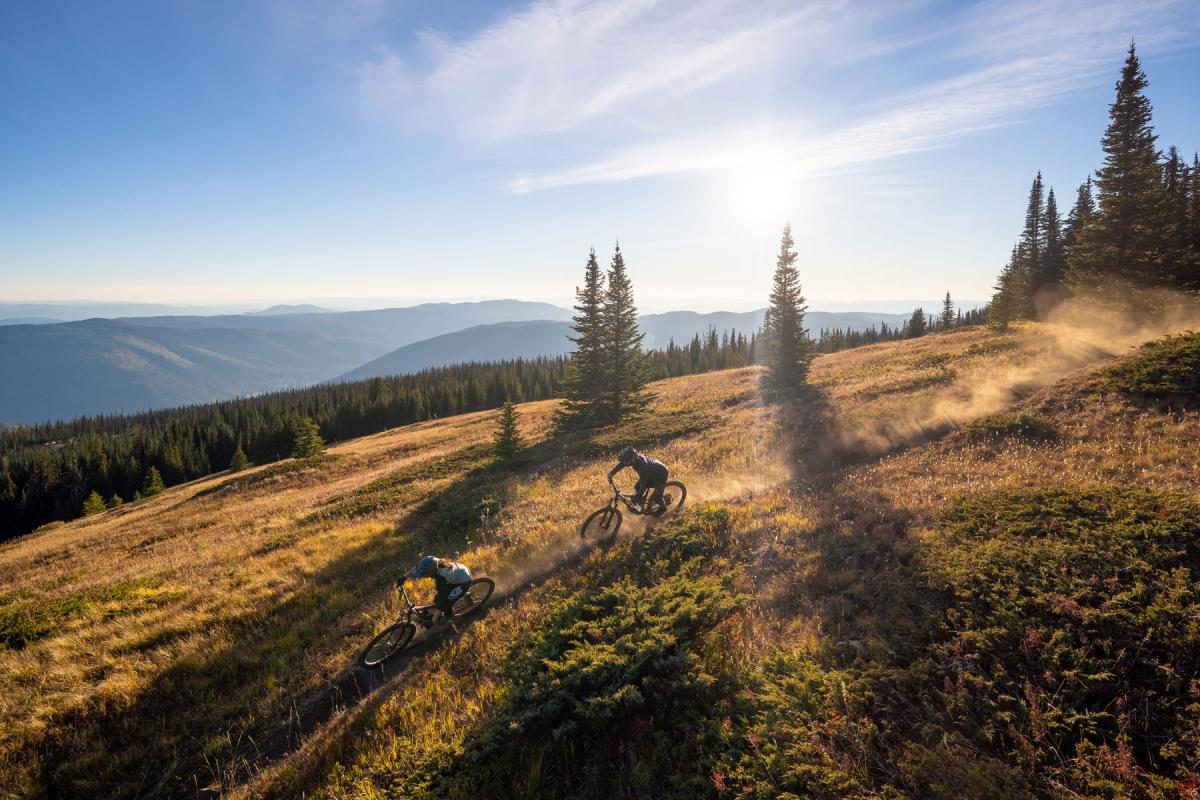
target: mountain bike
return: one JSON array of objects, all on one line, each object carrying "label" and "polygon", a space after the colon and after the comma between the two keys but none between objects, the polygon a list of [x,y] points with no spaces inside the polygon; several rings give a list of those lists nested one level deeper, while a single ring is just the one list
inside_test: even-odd
[{"label": "mountain bike", "polygon": [[[416,633],[418,624],[425,629],[431,629],[442,616],[433,605],[415,606],[408,594],[405,584],[401,583],[399,587],[405,608],[400,614],[398,621],[375,636],[360,655],[359,664],[366,668],[375,667],[399,653],[409,645]],[[488,601],[496,585],[491,578],[479,577],[469,582],[466,588],[453,604],[453,614],[450,619],[457,620],[474,614]]]},{"label": "mountain bike", "polygon": [[609,481],[614,493],[607,505],[591,514],[582,525],[580,531],[582,539],[596,543],[609,541],[616,537],[624,518],[618,505],[623,504],[632,515],[659,516],[679,509],[685,501],[687,492],[685,485],[679,481],[668,481],[664,489],[662,506],[652,507],[648,500],[640,507],[633,502],[634,496],[622,493],[616,486],[611,477]]}]

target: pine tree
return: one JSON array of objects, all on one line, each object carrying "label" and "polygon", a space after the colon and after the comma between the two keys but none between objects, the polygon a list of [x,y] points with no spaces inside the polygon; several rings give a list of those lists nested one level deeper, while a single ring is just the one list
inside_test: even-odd
[{"label": "pine tree", "polygon": [[947,331],[955,326],[956,316],[954,304],[952,300],[950,292],[947,292],[944,299],[943,308],[939,322],[940,330]]},{"label": "pine tree", "polygon": [[114,493],[106,503],[106,507],[110,509],[119,508],[125,503],[119,494]]},{"label": "pine tree", "polygon": [[762,337],[766,352],[766,366],[765,383],[769,392],[779,397],[792,397],[805,388],[813,354],[812,344],[804,327],[806,300],[802,293],[800,278],[796,263],[798,255],[795,249],[790,224],[783,229],[768,309],[764,318]]},{"label": "pine tree", "polygon": [[1182,288],[1198,288],[1197,277],[1197,254],[1191,242],[1191,218],[1194,176],[1189,165],[1179,155],[1176,146],[1170,146],[1163,170],[1163,186],[1165,198],[1163,270],[1172,277],[1174,284]]},{"label": "pine tree", "polygon": [[918,307],[914,311],[906,326],[907,338],[918,338],[924,336],[927,332],[928,327],[926,315],[922,307]]},{"label": "pine tree", "polygon": [[605,392],[609,367],[605,352],[604,279],[593,247],[586,262],[584,284],[577,288],[572,327],[575,335],[568,337],[575,345],[563,390],[565,401],[559,423],[567,427],[582,427],[602,421],[607,398]]},{"label": "pine tree", "polygon": [[1131,43],[1110,113],[1110,122],[1101,141],[1105,155],[1104,166],[1096,173],[1097,207],[1071,249],[1068,267],[1071,280],[1079,289],[1102,292],[1123,300],[1123,285],[1160,285],[1165,282],[1160,267],[1164,242],[1162,227],[1164,207],[1160,167],[1155,134],[1151,124],[1152,107],[1144,92],[1148,83]]},{"label": "pine tree", "polygon": [[499,460],[504,461],[511,460],[524,448],[524,442],[519,431],[519,418],[515,407],[510,399],[506,399],[501,411],[498,422],[498,426],[493,438],[493,454]]},{"label": "pine tree", "polygon": [[988,309],[989,322],[1003,331],[1007,331],[1011,322],[1023,316],[1024,302],[1026,295],[1022,264],[1021,246],[1017,244],[1013,248],[1009,261],[1001,272],[997,283],[994,287],[995,292]]},{"label": "pine tree", "polygon": [[645,407],[650,400],[643,389],[648,381],[648,372],[641,346],[643,335],[639,330],[632,286],[627,274],[624,260],[618,244],[615,250],[608,273],[603,308],[603,344],[606,364],[604,394],[606,399],[605,420],[611,423],[630,413]]},{"label": "pine tree", "polygon": [[1023,269],[1027,279],[1026,288],[1030,298],[1044,284],[1045,278],[1043,274],[1043,254],[1046,246],[1043,224],[1045,213],[1043,202],[1043,182],[1040,170],[1036,175],[1031,187],[1028,199],[1024,228],[1021,237],[1021,250],[1024,258]]},{"label": "pine tree", "polygon": [[1075,203],[1068,216],[1064,232],[1064,241],[1065,257],[1069,260],[1070,252],[1078,238],[1079,233],[1095,211],[1095,206],[1092,189],[1092,180],[1090,175],[1085,182],[1079,186]]},{"label": "pine tree", "polygon": [[1046,308],[1061,299],[1066,270],[1066,253],[1063,236],[1062,225],[1053,188],[1048,192],[1042,225],[1045,247],[1041,257],[1040,279],[1033,291],[1041,307]]},{"label": "pine tree", "polygon": [[162,493],[166,488],[158,468],[152,465],[149,469],[145,477],[140,493],[141,497],[150,497]]},{"label": "pine tree", "polygon": [[293,458],[311,458],[320,455],[325,452],[325,446],[317,425],[311,418],[304,416],[297,416],[292,420],[293,441],[291,454]]},{"label": "pine tree", "polygon": [[88,516],[100,513],[106,510],[105,502],[100,494],[96,491],[92,491],[85,500],[82,507],[82,516]]},{"label": "pine tree", "polygon": [[231,457],[228,469],[231,472],[239,472],[245,469],[249,466],[249,461],[239,441],[234,452]]}]

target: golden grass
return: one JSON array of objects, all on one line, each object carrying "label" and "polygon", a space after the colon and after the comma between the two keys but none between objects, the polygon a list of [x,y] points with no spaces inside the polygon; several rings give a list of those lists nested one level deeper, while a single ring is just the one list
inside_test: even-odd
[{"label": "golden grass", "polygon": [[[580,588],[604,553],[578,553],[577,524],[608,495],[603,477],[612,457],[547,443],[554,401],[520,405],[525,438],[536,443],[536,460],[511,475],[464,464],[462,473],[431,469],[488,441],[495,423],[495,411],[421,423],[330,447],[331,458],[288,472],[266,467],[177,486],[158,497],[37,533],[0,548],[0,567],[6,576],[0,607],[38,603],[150,578],[156,588],[136,601],[94,602],[21,650],[0,651],[0,772],[10,776],[0,796],[34,796],[48,780],[79,795],[177,794],[197,787],[251,796],[384,797],[384,783],[462,730],[504,692],[499,657],[553,600]],[[789,549],[791,560],[815,562],[822,554],[804,551],[805,538],[819,522],[866,497],[900,519],[920,519],[959,493],[1010,483],[1134,482],[1195,492],[1198,415],[1160,413],[1106,393],[1087,374],[1127,345],[1072,347],[1046,326],[1025,325],[1004,336],[981,328],[818,357],[812,380],[823,392],[829,440],[812,452],[794,452],[795,422],[758,403],[756,368],[675,379],[656,384],[655,413],[703,421],[703,427],[648,448],[688,484],[690,501],[723,500],[735,506],[749,564]],[[301,723],[299,748],[288,758],[259,758],[249,739],[288,730],[288,720],[350,671],[361,646],[396,613],[388,583],[422,551],[462,558],[478,572],[495,576],[506,599],[456,637],[407,662],[369,699],[335,712],[316,731]],[[853,612],[830,598],[796,597],[773,584],[734,625],[744,659],[773,642],[823,636]],[[950,431],[972,419],[1018,406],[1049,420],[1062,434],[1055,443],[980,442]],[[465,529],[448,535],[433,525],[464,497],[481,510]],[[171,745],[157,750],[138,738],[165,714]],[[797,462],[836,479],[818,486],[790,484]],[[381,502],[349,515],[323,513],[365,493]],[[198,675],[214,697],[190,695],[186,686]],[[132,722],[134,735],[117,736],[108,728]],[[403,483],[403,492],[379,492],[390,480]]]}]

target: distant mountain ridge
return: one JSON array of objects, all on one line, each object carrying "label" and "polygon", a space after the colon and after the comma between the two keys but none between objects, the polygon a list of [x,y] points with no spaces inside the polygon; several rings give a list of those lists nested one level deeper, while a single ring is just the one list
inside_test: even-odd
[{"label": "distant mountain ridge", "polygon": [[[466,362],[563,355],[571,351],[569,322],[539,320],[475,326],[407,345],[338,376],[337,381],[351,381],[386,375],[406,374],[433,367]],[[657,349],[666,348],[672,339],[677,344],[686,344],[697,334],[703,334],[711,327],[722,333],[734,330],[750,335],[761,327],[766,309],[745,312],[707,312],[679,311],[640,316],[639,326],[644,335],[643,346]],[[908,316],[867,312],[808,312],[805,321],[814,337],[824,328],[863,330],[882,323],[901,325]]]},{"label": "distant mountain ridge", "polygon": [[310,312],[298,314],[140,317],[116,319],[95,319],[53,324],[0,325],[0,423],[23,424],[102,413],[127,412],[203,402],[322,382],[403,345],[476,324],[555,317],[568,319],[570,311],[543,303],[506,300],[474,303],[436,303],[403,308],[353,312]]},{"label": "distant mountain ridge", "polygon": [[[410,307],[347,312],[265,308],[269,313],[143,317],[0,325],[0,424],[26,424],[88,415],[127,412],[205,402],[322,382],[409,372],[447,364],[567,354],[570,310],[546,303],[500,300],[469,303],[428,303]],[[682,344],[711,327],[750,333],[762,326],[762,311],[704,313],[677,311],[640,317],[646,347],[665,348],[671,339]],[[864,328],[882,321],[897,325],[905,316],[859,312],[835,313],[809,312],[808,324],[814,336],[824,327]]]}]

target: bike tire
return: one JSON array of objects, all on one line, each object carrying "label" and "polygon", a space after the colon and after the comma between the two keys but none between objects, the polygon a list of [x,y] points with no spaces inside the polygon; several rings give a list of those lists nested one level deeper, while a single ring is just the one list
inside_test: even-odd
[{"label": "bike tire", "polygon": [[617,508],[605,507],[594,512],[587,518],[581,527],[580,532],[581,538],[585,541],[597,543],[610,541],[616,537],[622,523],[622,513]]},{"label": "bike tire", "polygon": [[457,599],[452,607],[453,611],[453,618],[460,619],[471,615],[479,610],[487,601],[495,590],[495,583],[491,578],[481,577],[471,581],[461,597]]},{"label": "bike tire", "polygon": [[[679,481],[670,481],[665,484],[664,495],[665,508],[662,513],[667,513],[675,511],[682,507],[686,499],[687,493],[686,485]],[[677,493],[670,490],[677,489]]]},{"label": "bike tire", "polygon": [[360,656],[358,661],[363,668],[372,668],[381,664],[406,648],[411,641],[416,631],[416,626],[411,623],[400,622],[388,627],[371,640]]}]

